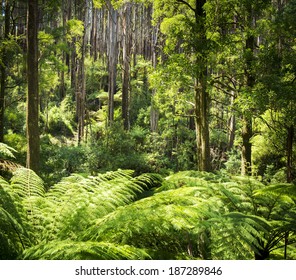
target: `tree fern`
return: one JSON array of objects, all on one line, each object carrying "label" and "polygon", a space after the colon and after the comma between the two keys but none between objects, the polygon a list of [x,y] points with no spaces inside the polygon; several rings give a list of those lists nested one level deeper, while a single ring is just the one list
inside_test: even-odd
[{"label": "tree fern", "polygon": [[27,231],[29,226],[26,222],[26,218],[24,210],[20,205],[16,208],[16,197],[11,196],[9,193],[9,184],[4,180],[0,177],[0,248],[1,246],[0,255],[0,259],[5,259],[16,258],[24,248],[30,246],[30,237]]},{"label": "tree fern", "polygon": [[11,147],[4,143],[0,142],[0,169],[12,172],[21,167],[22,166],[14,161],[15,158],[14,153],[17,153],[17,151]]},{"label": "tree fern", "polygon": [[282,247],[292,255],[295,238],[295,223],[296,213],[294,196],[286,192],[279,192],[277,188],[265,186],[254,179],[243,177],[230,177],[223,175],[192,171],[181,172],[162,179],[158,174],[143,174],[135,177],[132,170],[119,170],[87,177],[75,174],[63,179],[46,191],[40,178],[32,171],[22,168],[15,171],[10,182],[0,179],[0,220],[1,258],[54,259],[174,259],[182,258],[245,259],[270,257],[274,251],[278,254]]},{"label": "tree fern", "polygon": [[198,235],[203,228],[202,223],[210,217],[218,206],[217,202],[214,197],[212,200],[204,200],[197,195],[201,189],[198,188],[181,188],[183,189],[172,190],[159,193],[121,208],[98,220],[86,233],[83,239],[101,240],[107,240],[121,244],[130,244],[136,247],[143,248],[148,248],[154,258],[169,258],[173,255],[177,255],[186,252],[188,244],[192,241],[188,239],[189,234],[196,241]]},{"label": "tree fern", "polygon": [[145,259],[150,257],[144,252],[146,251],[135,248],[126,245],[122,246],[115,244],[103,242],[94,242],[88,241],[84,242],[80,242],[68,240],[63,240],[61,241],[43,242],[25,251],[23,257],[25,259],[65,260],[111,260],[109,259],[118,260],[123,260],[127,259],[130,260]]},{"label": "tree fern", "polygon": [[[49,239],[56,238],[62,239],[67,236],[75,239],[81,232],[89,226],[90,221],[96,218],[102,217],[122,206],[129,204],[136,200],[139,193],[143,192],[145,185],[142,176],[139,179],[130,177],[130,172],[120,171],[109,172],[103,175],[94,176],[86,178],[79,175],[73,175],[64,179],[59,183],[50,188],[45,197],[46,201],[45,205],[47,209],[45,221],[47,225],[46,235]],[[148,179],[148,184],[152,183]],[[51,230],[47,227],[51,225]]]}]

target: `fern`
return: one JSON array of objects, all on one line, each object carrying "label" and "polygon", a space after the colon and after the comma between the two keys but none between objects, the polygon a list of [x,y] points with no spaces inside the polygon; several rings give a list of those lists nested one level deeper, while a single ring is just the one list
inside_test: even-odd
[{"label": "fern", "polygon": [[11,147],[4,143],[0,142],[0,157],[2,158],[6,158],[6,157],[15,159],[14,153],[17,153],[17,151]]},{"label": "fern", "polygon": [[[42,197],[45,195],[45,191],[44,187],[43,182],[40,177],[38,177],[34,171],[24,168],[18,168],[14,173],[14,175],[11,180],[11,187],[13,190],[19,197],[23,199],[35,197]],[[29,209],[27,210],[31,210],[33,209]]]},{"label": "fern", "polygon": [[17,153],[17,151],[11,147],[4,143],[0,142],[0,169],[11,172],[13,172],[22,166],[12,160],[16,159],[15,158],[14,153]]},{"label": "fern", "polygon": [[61,241],[54,241],[47,243],[44,242],[32,247],[24,252],[23,257],[24,259],[28,259],[61,260],[111,260],[109,259],[118,260],[130,260],[145,259],[149,257],[145,251],[125,245],[126,246],[120,246],[117,244],[108,243],[104,242],[93,242],[89,241],[85,242],[79,242],[68,240]]},{"label": "fern", "polygon": [[252,178],[240,177],[230,177],[202,172],[188,171],[174,174],[164,179],[156,174],[143,174],[135,177],[133,170],[118,170],[87,177],[76,174],[66,177],[46,191],[41,179],[31,170],[20,168],[14,173],[10,183],[0,178],[0,224],[1,258],[52,259],[172,259],[178,258],[249,259],[256,257],[270,257],[273,251],[278,253],[283,246],[293,252],[296,230],[295,223],[296,215],[295,198],[288,191],[282,192],[279,187],[265,186]]},{"label": "fern", "polygon": [[29,235],[27,231],[28,225],[26,222],[26,217],[23,208],[16,207],[14,197],[9,194],[9,184],[4,180],[0,177],[0,249],[0,259],[9,259],[18,257],[22,250],[30,245],[30,239]]},{"label": "fern", "polygon": [[49,190],[46,195],[47,210],[45,223],[49,225],[54,224],[51,231],[47,227],[46,234],[49,239],[56,238],[62,239],[67,236],[75,239],[80,232],[89,226],[90,221],[96,218],[104,216],[120,207],[131,203],[136,200],[138,194],[142,192],[145,186],[142,179],[131,178],[129,172],[117,171],[96,177],[91,177],[85,178],[79,175],[73,175],[64,179]]},{"label": "fern", "polygon": [[157,194],[121,208],[100,219],[98,219],[94,225],[88,229],[84,237],[85,241],[89,239],[100,241],[107,240],[121,244],[130,244],[133,246],[141,248],[149,248],[149,252],[156,258],[169,258],[173,255],[180,254],[186,250],[189,241],[187,237],[189,233],[193,237],[197,238],[203,221],[209,218],[216,207],[217,210],[217,202],[214,198],[211,200],[205,200],[197,196],[199,188],[182,188],[184,189],[171,190]]}]

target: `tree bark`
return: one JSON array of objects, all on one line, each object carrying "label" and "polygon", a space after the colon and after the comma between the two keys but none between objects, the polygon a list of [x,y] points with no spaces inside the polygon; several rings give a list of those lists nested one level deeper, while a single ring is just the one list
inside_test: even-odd
[{"label": "tree bark", "polygon": [[290,125],[287,129],[287,149],[286,147],[287,155],[287,182],[290,183],[292,182],[294,178],[293,173],[293,150],[294,132],[294,125]]},{"label": "tree bark", "polygon": [[130,39],[131,39],[130,32],[130,27],[131,8],[130,3],[127,3],[124,8],[123,15],[123,24],[122,22],[123,30],[123,62],[122,81],[123,79],[122,86],[122,116],[124,128],[125,130],[129,130],[130,128],[129,105],[130,100],[129,96],[130,80],[130,59],[131,51],[130,53],[131,48],[131,44]]},{"label": "tree bark", "polygon": [[205,53],[207,49],[205,29],[205,20],[206,14],[204,8],[203,8],[207,0],[200,1],[196,0],[195,4],[196,6],[195,11],[195,15],[196,27],[198,30],[199,34],[197,39],[202,41],[203,43],[202,49],[195,49],[196,53],[198,56],[196,63],[200,65],[198,70],[195,82],[195,122],[196,136],[197,148],[198,170],[203,171],[211,171],[210,158],[209,133],[208,111],[209,109],[209,99],[207,89],[207,58]]},{"label": "tree bark", "polygon": [[78,70],[77,74],[76,97],[77,115],[78,125],[78,144],[80,144],[84,139],[85,117],[85,107],[86,89],[85,66],[86,47],[87,43],[87,39],[88,17],[88,12],[89,8],[88,4],[88,0],[85,0],[85,3],[81,3],[80,10],[80,17],[84,24],[84,31],[83,33],[80,51],[81,55],[77,60]]},{"label": "tree bark", "polygon": [[96,61],[98,57],[98,41],[97,36],[98,38],[98,32],[97,28],[98,24],[98,9],[94,7],[93,6],[92,21],[91,38],[91,50],[90,54],[92,58],[93,56],[94,61]]},{"label": "tree bark", "polygon": [[252,123],[251,119],[245,116],[243,116],[242,123],[242,129],[241,134],[242,132],[242,140],[241,169],[241,174],[244,175],[250,175],[252,171],[251,168],[251,161],[252,145],[250,141],[250,140],[252,136]]},{"label": "tree bark", "polygon": [[40,147],[39,124],[39,93],[38,80],[39,82],[38,73],[38,6],[38,0],[28,0],[28,12],[27,45],[27,81],[28,85],[27,100],[27,112],[26,116],[27,132],[27,167],[37,172],[39,171]]},{"label": "tree bark", "polygon": [[[252,118],[250,110],[243,112],[242,121],[242,143],[241,166],[241,175],[252,175],[252,150],[251,137],[253,136],[252,127]],[[255,39],[253,35],[248,35],[245,46],[246,65],[245,72],[246,88],[250,93],[255,84],[255,79],[252,73],[252,65],[254,58],[255,43]],[[248,7],[248,20],[251,26],[253,25],[253,16],[252,7]]]},{"label": "tree bark", "polygon": [[[159,28],[159,24],[158,24],[154,27],[153,27],[151,39],[152,55],[152,65],[154,68],[155,69],[157,65],[158,50],[157,48],[158,42]],[[150,118],[150,131],[153,132],[157,132],[158,128],[158,125],[159,113],[157,109],[158,108],[155,108],[154,102],[155,90],[152,91],[151,99]]]},{"label": "tree bark", "polygon": [[209,134],[208,121],[208,95],[206,91],[206,77],[203,77],[196,81],[195,92],[195,126],[196,136],[197,148],[198,170],[203,171],[211,171],[210,160]]},{"label": "tree bark", "polygon": [[[0,81],[0,142],[4,142],[4,121],[5,101],[6,82],[7,76],[6,69],[8,61],[7,53],[6,52],[6,48],[4,48],[2,55],[2,62],[0,65],[1,80]],[[9,35],[10,19],[10,5],[8,0],[6,0],[5,3],[5,14],[4,35],[4,40],[8,40]]]},{"label": "tree bark", "polygon": [[118,60],[118,44],[117,40],[118,34],[117,36],[118,30],[118,11],[114,9],[110,1],[107,2],[109,14],[109,39],[108,62],[109,81],[108,94],[108,124],[111,125],[114,120],[114,95],[116,92],[117,64]]}]

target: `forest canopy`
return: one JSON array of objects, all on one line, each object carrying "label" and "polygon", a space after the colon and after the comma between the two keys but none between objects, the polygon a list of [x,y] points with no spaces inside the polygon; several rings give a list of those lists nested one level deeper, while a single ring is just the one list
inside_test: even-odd
[{"label": "forest canopy", "polygon": [[282,259],[295,259],[295,202],[296,46],[296,0],[150,0],[146,1],[100,0],[59,0],[55,1],[33,0],[2,0],[0,7],[0,259]]}]

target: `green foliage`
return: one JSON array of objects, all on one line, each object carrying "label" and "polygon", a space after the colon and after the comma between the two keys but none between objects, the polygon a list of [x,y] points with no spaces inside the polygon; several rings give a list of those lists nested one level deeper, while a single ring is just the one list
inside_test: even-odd
[{"label": "green foliage", "polygon": [[[4,128],[6,144],[0,144],[0,167],[15,173],[0,179],[0,259],[212,259],[295,258],[295,185],[281,183],[286,180],[287,164],[287,128],[295,126],[295,71],[296,67],[295,28],[295,0],[291,0],[278,8],[275,1],[208,0],[203,7],[206,16],[196,17],[194,10],[198,1],[153,0],[145,2],[141,0],[133,2],[138,6],[132,12],[131,22],[140,14],[142,19],[131,24],[134,28],[143,27],[146,31],[136,30],[137,38],[131,49],[129,98],[130,132],[123,129],[121,117],[121,78],[118,73],[115,100],[115,120],[111,126],[106,124],[108,108],[108,89],[107,52],[103,53],[108,46],[107,37],[96,38],[100,54],[96,61],[92,56],[93,42],[85,45],[85,70],[86,94],[85,143],[76,146],[76,120],[75,88],[71,88],[80,68],[75,69],[76,60],[82,58],[82,40],[85,31],[92,33],[92,26],[82,20],[82,6],[77,2],[75,15],[61,15],[61,1],[42,1],[43,20],[39,34],[39,69],[41,145],[42,166],[40,175],[44,182],[34,172],[20,167],[16,162],[25,164],[26,142],[25,112],[26,78],[25,51],[21,48],[26,34],[16,37],[0,38],[0,64],[6,70]],[[196,81],[207,68],[207,92],[211,106],[209,120],[211,149],[225,152],[226,157],[212,158],[213,167],[222,172],[216,174],[193,171],[173,172],[196,168],[196,136],[194,121],[198,107],[194,98]],[[238,132],[235,149],[227,151],[229,134],[227,119],[236,114],[239,128],[242,113],[254,118],[252,145],[253,174],[258,175],[261,182],[251,178],[234,176],[240,173],[241,162]],[[103,10],[109,4],[119,11],[126,1],[107,1],[95,0],[92,6]],[[157,132],[149,132],[150,112],[152,105],[159,115]],[[252,50],[246,48],[246,39],[257,39],[258,46]],[[107,9],[100,16],[101,29],[107,22]],[[292,137],[291,159],[295,159],[295,138]],[[251,75],[254,85],[250,87],[246,82]],[[120,48],[118,69],[122,70]],[[146,25],[152,16],[154,26]],[[289,165],[295,173],[295,162]],[[155,56],[157,61],[145,60]],[[156,173],[169,176],[164,179]]]},{"label": "green foliage", "polygon": [[71,19],[67,21],[67,39],[70,41],[72,38],[77,37],[82,37],[84,30],[84,23],[80,20],[75,19]]},{"label": "green foliage", "polygon": [[118,260],[128,260],[132,259],[136,260],[149,258],[149,256],[143,251],[126,245],[122,246],[116,244],[100,242],[95,242],[87,241],[89,242],[66,241],[53,241],[55,242],[44,243],[26,250],[24,257],[24,259],[28,259],[32,260],[36,259],[55,260],[59,260],[63,259],[70,260],[111,260],[109,259]]},{"label": "green foliage", "polygon": [[18,152],[13,148],[6,144],[0,142],[0,171],[3,176],[2,171],[13,171],[17,168],[21,166],[15,162],[16,156],[13,154]]},{"label": "green foliage", "polygon": [[[88,177],[76,174],[66,177],[45,191],[42,180],[33,172],[24,168],[16,171],[9,184],[2,178],[0,192],[0,218],[1,258],[48,259],[197,259],[238,259],[273,258],[272,251],[276,252],[276,258],[283,257],[279,251],[284,245],[292,257],[294,251],[293,242],[296,230],[295,225],[296,212],[295,199],[295,186],[290,184],[266,186],[252,178],[242,177],[230,177],[225,175],[193,171],[185,171],[173,174],[163,179],[157,174],[144,174],[137,176],[130,170],[112,171]],[[289,237],[288,243],[284,240],[287,232]]]},{"label": "green foliage", "polygon": [[15,158],[14,153],[18,152],[17,151],[11,147],[4,143],[0,143],[0,157],[3,158],[7,158],[5,157],[11,158]]},{"label": "green foliage", "polygon": [[49,107],[43,116],[44,127],[44,131],[54,136],[59,136],[66,138],[70,138],[74,136],[76,125],[74,120],[75,118],[75,112],[73,103],[70,99],[70,96],[65,97],[59,106],[60,107],[54,106]]},{"label": "green foliage", "polygon": [[128,246],[120,246],[116,244],[105,242],[79,242],[84,231],[95,218],[101,217],[137,199],[138,195],[146,189],[150,188],[159,183],[160,178],[155,175],[144,174],[139,177],[131,177],[133,171],[117,171],[86,178],[79,175],[72,175],[52,187],[45,193],[42,181],[34,172],[26,169],[18,169],[12,178],[10,185],[2,179],[1,184],[1,220],[1,236],[3,247],[1,258],[20,258],[24,249],[24,258],[35,259],[128,259],[148,258],[144,251]]}]

